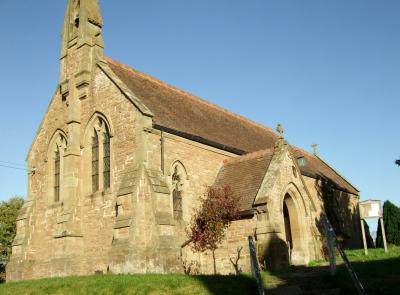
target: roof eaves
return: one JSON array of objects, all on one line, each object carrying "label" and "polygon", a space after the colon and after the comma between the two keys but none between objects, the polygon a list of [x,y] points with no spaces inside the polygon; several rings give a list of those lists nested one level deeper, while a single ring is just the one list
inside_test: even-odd
[{"label": "roof eaves", "polygon": [[[301,171],[302,176],[304,176],[312,178],[317,180],[322,179],[327,179],[327,177],[323,175],[314,173],[307,172],[300,169]],[[332,184],[335,189],[348,193],[353,194],[355,193],[349,190],[334,183]],[[359,191],[355,189],[355,191],[359,192]],[[352,184],[351,186],[353,187]]]},{"label": "roof eaves", "polygon": [[244,210],[239,212],[239,217],[242,218],[251,217],[255,215],[256,211],[254,208],[252,209]]},{"label": "roof eaves", "polygon": [[[317,155],[311,154],[308,152],[304,150],[294,146],[291,146],[293,155],[297,158],[297,159],[306,156],[303,154],[305,154],[311,157],[315,157],[334,172],[336,174],[353,188],[356,192],[360,193],[360,190],[352,184],[343,176],[335,169],[325,161]],[[318,173],[311,173],[303,170],[301,166],[299,166],[302,175],[305,176],[316,179],[322,178],[326,178],[327,177]],[[342,191],[352,194],[354,194],[355,193],[347,189],[338,185],[334,185],[335,188]],[[297,152],[301,153],[296,155],[296,151]]]},{"label": "roof eaves", "polygon": [[330,168],[335,173],[351,186],[355,191],[360,192],[360,190],[351,183],[343,176],[334,168],[321,158],[317,155],[315,155],[319,160]]},{"label": "roof eaves", "polygon": [[221,144],[214,141],[209,140],[199,136],[187,133],[167,127],[156,124],[153,124],[153,128],[165,132],[185,138],[200,143],[216,148],[235,154],[240,155],[246,154],[248,152],[239,149]]}]

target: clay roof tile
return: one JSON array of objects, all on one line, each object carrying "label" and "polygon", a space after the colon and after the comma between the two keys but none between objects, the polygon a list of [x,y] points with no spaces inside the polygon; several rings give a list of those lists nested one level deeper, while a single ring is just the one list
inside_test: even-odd
[{"label": "clay roof tile", "polygon": [[[154,126],[160,126],[167,129],[174,130],[186,135],[191,135],[196,138],[204,139],[211,143],[217,143],[222,147],[231,148],[243,154],[248,153],[247,155],[227,161],[221,171],[222,175],[228,175],[237,182],[236,187],[240,187],[242,193],[251,188],[253,195],[254,189],[258,186],[261,176],[260,172],[265,170],[268,162],[268,155],[272,154],[277,138],[276,134],[271,129],[202,99],[107,57],[106,61],[111,69],[120,79],[154,115],[153,120]],[[306,159],[306,164],[300,167],[302,174],[316,178],[322,176],[332,181],[335,187],[354,194],[358,194],[358,190],[326,163],[319,158],[296,147],[293,147],[295,154]],[[245,175],[253,182],[245,184],[237,178],[241,175]],[[234,174],[229,166],[242,169],[243,174]]]}]

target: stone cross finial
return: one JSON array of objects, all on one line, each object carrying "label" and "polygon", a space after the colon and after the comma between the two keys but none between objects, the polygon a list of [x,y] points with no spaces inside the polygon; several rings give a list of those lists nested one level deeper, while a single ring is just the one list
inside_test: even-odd
[{"label": "stone cross finial", "polygon": [[279,135],[279,139],[283,139],[283,137],[284,129],[282,124],[278,124],[276,130],[277,131]]},{"label": "stone cross finial", "polygon": [[317,155],[317,151],[318,145],[316,144],[312,144],[313,152],[314,155]]}]

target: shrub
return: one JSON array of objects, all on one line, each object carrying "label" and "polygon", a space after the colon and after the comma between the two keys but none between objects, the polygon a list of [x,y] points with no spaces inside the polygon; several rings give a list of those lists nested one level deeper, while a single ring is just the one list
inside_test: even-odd
[{"label": "shrub", "polygon": [[[396,245],[400,245],[400,208],[399,208],[389,201],[385,201],[383,208],[383,217],[386,235],[387,241],[388,243]],[[377,247],[383,247],[382,231],[379,222],[377,232],[377,237],[376,241]]]},{"label": "shrub", "polygon": [[216,269],[214,252],[225,236],[226,231],[232,221],[238,218],[239,208],[238,204],[239,200],[234,197],[230,187],[219,188],[209,187],[205,195],[201,199],[200,208],[195,213],[190,226],[187,232],[189,241],[185,244],[192,243],[192,247],[195,251],[202,252],[208,250],[212,250],[214,261],[214,273],[216,273]]}]

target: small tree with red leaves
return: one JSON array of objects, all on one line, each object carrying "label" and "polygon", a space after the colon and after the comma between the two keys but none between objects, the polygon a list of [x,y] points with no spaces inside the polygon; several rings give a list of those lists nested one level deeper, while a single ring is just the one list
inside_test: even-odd
[{"label": "small tree with red leaves", "polygon": [[196,210],[191,222],[190,226],[187,232],[189,239],[182,247],[183,247],[191,243],[194,251],[201,252],[208,250],[212,251],[214,263],[214,275],[216,272],[215,251],[226,235],[226,231],[232,221],[238,219],[239,209],[239,200],[233,196],[231,189],[229,187],[217,188],[209,186],[205,194],[200,200],[200,206],[198,210]]}]

